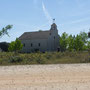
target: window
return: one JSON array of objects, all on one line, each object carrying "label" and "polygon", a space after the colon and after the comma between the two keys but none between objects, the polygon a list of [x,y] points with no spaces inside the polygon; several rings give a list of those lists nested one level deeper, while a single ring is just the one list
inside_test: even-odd
[{"label": "window", "polygon": [[23,45],[25,48],[25,43]]},{"label": "window", "polygon": [[33,46],[32,42],[31,44],[31,48]]},{"label": "window", "polygon": [[55,35],[54,38],[55,40]]},{"label": "window", "polygon": [[40,43],[38,45],[40,48]]}]

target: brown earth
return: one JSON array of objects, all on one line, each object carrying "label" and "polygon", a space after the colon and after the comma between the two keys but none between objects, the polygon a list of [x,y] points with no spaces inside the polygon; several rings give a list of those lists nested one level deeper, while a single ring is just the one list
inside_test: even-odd
[{"label": "brown earth", "polygon": [[90,64],[60,64],[56,65],[29,65],[23,66],[25,65],[21,66],[1,66],[0,69],[0,90],[90,90]]}]

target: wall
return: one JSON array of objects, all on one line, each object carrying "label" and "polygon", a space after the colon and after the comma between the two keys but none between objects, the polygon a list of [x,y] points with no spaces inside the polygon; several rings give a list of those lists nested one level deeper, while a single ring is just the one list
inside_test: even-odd
[{"label": "wall", "polygon": [[[22,52],[27,52],[25,53],[32,52],[33,52],[37,49],[42,52],[48,51],[47,50],[47,45],[48,47],[47,43],[48,45],[47,40],[48,39],[39,39],[35,40],[25,40],[21,41],[24,46],[25,43],[25,45],[22,50]],[[40,42],[40,47],[39,45]],[[32,48],[31,46],[32,43]]]}]

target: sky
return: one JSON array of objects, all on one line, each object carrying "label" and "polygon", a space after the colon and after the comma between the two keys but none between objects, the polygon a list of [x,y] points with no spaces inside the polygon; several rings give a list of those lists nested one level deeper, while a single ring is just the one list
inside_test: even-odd
[{"label": "sky", "polygon": [[90,27],[90,0],[0,0],[0,30],[7,25],[13,25],[13,27],[9,32],[9,37],[6,35],[0,38],[0,42],[9,42],[13,41],[25,32],[31,32],[41,30],[49,30],[51,26],[52,22],[53,24],[53,20],[55,17],[55,22],[57,25],[58,30],[60,35],[64,32],[75,35],[80,33],[81,31],[88,32]]}]

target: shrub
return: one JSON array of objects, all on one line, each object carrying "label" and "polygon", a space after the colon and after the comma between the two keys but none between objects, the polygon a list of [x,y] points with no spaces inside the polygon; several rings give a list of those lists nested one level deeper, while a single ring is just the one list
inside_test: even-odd
[{"label": "shrub", "polygon": [[46,59],[50,59],[52,57],[52,53],[46,52],[45,55]]},{"label": "shrub", "polygon": [[22,62],[22,58],[18,56],[13,56],[15,57],[11,57],[9,62],[12,63],[18,63]]},{"label": "shrub", "polygon": [[66,63],[64,64],[71,63],[90,63],[90,57],[88,52],[86,51],[84,52],[62,52],[64,53],[60,52],[56,52],[50,53],[51,52],[41,53],[35,53],[23,54],[19,53],[16,55],[15,53],[7,52],[9,53],[5,52],[1,52],[0,55],[0,65],[18,65],[16,64],[22,65],[29,64],[27,65],[34,64],[57,64]]},{"label": "shrub", "polygon": [[4,63],[3,62],[2,58],[1,60],[0,58],[0,64]]}]

